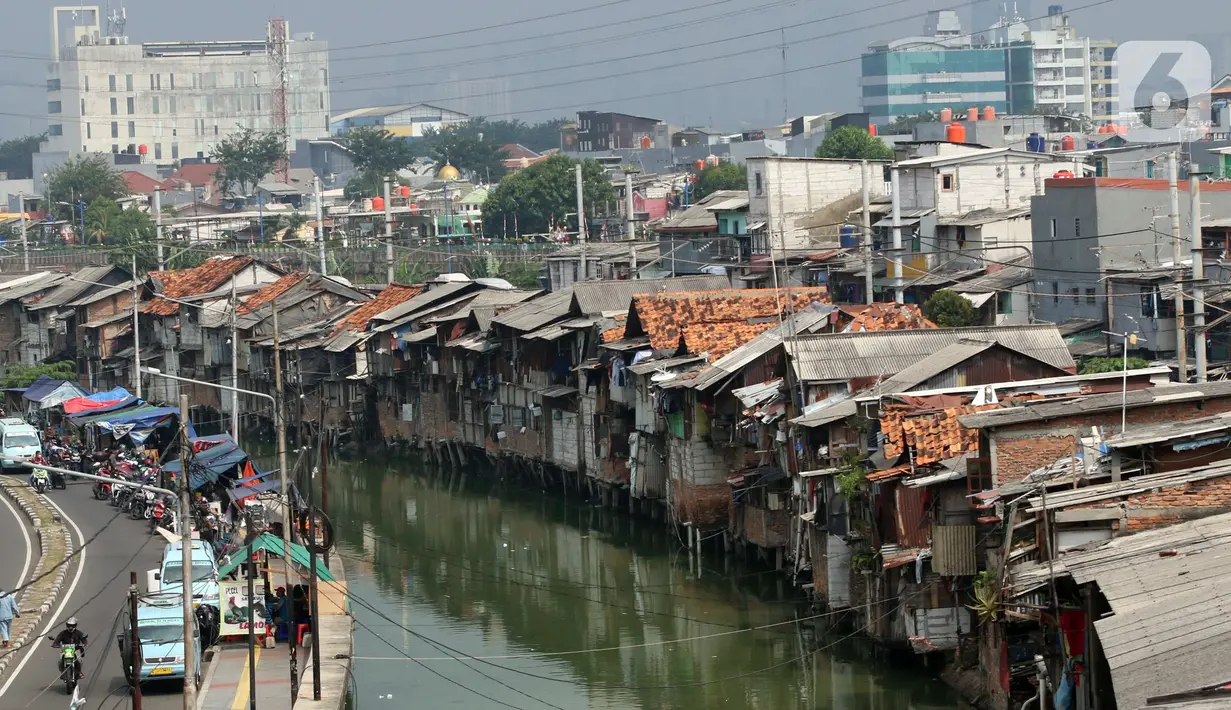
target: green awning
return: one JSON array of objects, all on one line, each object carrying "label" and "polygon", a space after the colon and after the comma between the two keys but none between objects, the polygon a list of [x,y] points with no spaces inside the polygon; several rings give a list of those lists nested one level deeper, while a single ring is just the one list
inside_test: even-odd
[{"label": "green awning", "polygon": [[[282,539],[267,532],[261,534],[252,544],[252,551],[263,550],[281,557],[284,550],[284,543]],[[309,551],[304,547],[291,541],[290,546],[292,562],[309,574],[311,561]],[[227,562],[219,567],[218,574],[220,578],[226,577],[246,561],[245,556],[247,546],[236,551],[237,559]],[[317,569],[317,575],[319,579],[328,582],[336,581],[325,564],[318,556]]]}]

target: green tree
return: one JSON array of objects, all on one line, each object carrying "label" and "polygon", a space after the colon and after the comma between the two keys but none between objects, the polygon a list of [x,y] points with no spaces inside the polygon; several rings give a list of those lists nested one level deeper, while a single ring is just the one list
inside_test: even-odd
[{"label": "green tree", "polygon": [[963,327],[978,324],[978,314],[970,301],[956,292],[946,289],[941,289],[934,293],[924,304],[922,310],[925,317],[940,327]]},{"label": "green tree", "polygon": [[[1113,372],[1120,372],[1125,366],[1124,359],[1117,357],[1092,357],[1084,360],[1080,365],[1079,374],[1086,375]],[[1127,368],[1131,370],[1149,367],[1149,362],[1144,359],[1130,356],[1127,361]]]},{"label": "green tree", "polygon": [[559,147],[559,129],[569,120],[564,118],[551,119],[533,124],[528,124],[519,120],[492,120],[482,117],[475,117],[466,122],[450,127],[460,135],[475,137],[481,137],[497,146],[509,144],[518,144],[537,152]]},{"label": "green tree", "polygon": [[74,363],[70,361],[62,361],[53,363],[45,362],[34,365],[26,365],[18,363],[10,364],[3,380],[3,388],[16,388],[27,387],[44,374],[54,379],[67,380],[76,380],[76,369]]},{"label": "green tree", "polygon": [[698,173],[695,185],[696,191],[696,199],[699,200],[719,190],[747,190],[747,171],[745,165],[732,163],[720,163],[719,165],[708,167]]},{"label": "green tree", "polygon": [[925,112],[918,114],[899,116],[882,128],[882,132],[887,135],[900,134],[907,134],[911,133],[914,127],[921,123],[939,122],[939,115],[935,112]]},{"label": "green tree", "polygon": [[374,178],[378,184],[385,178],[410,165],[416,156],[411,143],[395,136],[383,128],[373,127],[361,127],[351,130],[346,137],[346,147],[350,151],[352,162],[356,169],[369,180]]},{"label": "green tree", "polygon": [[438,131],[430,129],[426,132],[426,138],[429,143],[428,154],[439,166],[447,162],[462,171],[475,174],[481,181],[499,180],[506,173],[502,161],[509,157],[498,143],[482,135],[472,135],[453,127],[446,127]]},{"label": "green tree", "polygon": [[47,194],[52,205],[57,207],[56,211],[67,217],[71,216],[72,207],[66,207],[58,203],[74,204],[77,200],[89,204],[98,199],[116,200],[129,194],[127,185],[119,171],[115,170],[105,156],[92,154],[71,158],[50,172],[47,179]]},{"label": "green tree", "polygon": [[89,203],[85,215],[86,234],[84,239],[85,243],[103,244],[107,241],[116,222],[119,218],[121,210],[118,204],[113,200],[105,198],[98,198]]},{"label": "green tree", "polygon": [[258,131],[251,128],[244,128],[223,139],[214,149],[213,156],[220,168],[215,175],[215,181],[226,195],[245,196],[250,194],[260,182],[281,163],[289,159],[286,142],[286,134],[280,131]]},{"label": "green tree", "polygon": [[[559,155],[554,155],[506,177],[489,193],[482,209],[484,224],[490,227],[503,224],[514,225],[514,214],[521,233],[526,234],[547,232],[553,222],[558,225],[565,221],[565,214],[576,211],[575,166],[578,161]],[[596,161],[587,160],[583,162],[583,195],[585,204],[593,206],[616,200],[616,194],[602,168]]]},{"label": "green tree", "polygon": [[828,133],[815,152],[816,158],[883,160],[893,160],[894,152],[879,138],[871,135],[863,128],[856,126],[843,126]]},{"label": "green tree", "polygon": [[39,134],[16,138],[0,143],[0,171],[7,172],[9,179],[29,179],[33,177],[33,167],[32,158],[33,154],[39,152],[41,142],[46,140],[46,134]]}]

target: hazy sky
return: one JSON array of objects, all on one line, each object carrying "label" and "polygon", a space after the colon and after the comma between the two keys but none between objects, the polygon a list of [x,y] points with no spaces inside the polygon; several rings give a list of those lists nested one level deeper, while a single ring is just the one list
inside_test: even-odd
[{"label": "hazy sky", "polygon": [[[943,5],[925,0],[865,0],[855,3],[824,0],[577,0],[418,2],[399,0],[209,0],[127,0],[127,33],[133,42],[263,38],[268,17],[287,17],[293,34],[311,31],[330,42],[334,112],[375,103],[421,100],[447,104],[458,92],[446,85],[448,77],[508,82],[508,118],[531,120],[572,114],[579,108],[604,108],[652,116],[683,125],[709,125],[732,130],[773,124],[786,116],[857,109],[858,56],[871,41],[919,33],[926,10],[947,7],[959,10],[969,31],[970,0]],[[4,21],[0,25],[0,138],[44,130],[45,66],[50,44],[50,0],[2,0]],[[1081,34],[1101,39],[1202,39],[1220,29],[1222,49],[1231,45],[1227,29],[1231,11],[1225,0],[1182,0],[1173,4],[1142,0],[1075,0],[1064,4]],[[1047,0],[1032,0],[1034,14],[1045,12]],[[560,15],[515,25],[519,20]],[[786,40],[785,74],[781,47]]]}]

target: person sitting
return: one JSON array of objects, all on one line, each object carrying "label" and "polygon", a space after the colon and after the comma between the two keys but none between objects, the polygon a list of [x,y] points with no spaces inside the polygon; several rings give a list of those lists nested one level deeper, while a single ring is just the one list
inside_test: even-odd
[{"label": "person sitting", "polygon": [[89,637],[78,629],[78,621],[76,617],[72,617],[67,620],[65,627],[53,640],[52,646],[57,648],[67,645],[76,645],[78,652],[77,656],[78,662],[78,679],[84,678],[84,671],[82,662]]}]

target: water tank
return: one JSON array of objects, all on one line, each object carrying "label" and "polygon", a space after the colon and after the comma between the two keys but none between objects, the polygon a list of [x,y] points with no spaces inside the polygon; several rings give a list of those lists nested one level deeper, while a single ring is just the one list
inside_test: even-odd
[{"label": "water tank", "polygon": [[869,135],[874,136],[878,136],[878,131],[877,126],[873,124],[869,124],[868,129]]},{"label": "water tank", "polygon": [[840,246],[843,248],[849,248],[858,247],[860,244],[859,236],[854,225],[842,225],[840,228]]},{"label": "water tank", "polygon": [[705,159],[696,159],[694,165],[695,171],[700,172],[705,168]]},{"label": "water tank", "polygon": [[1124,125],[1117,124],[1115,127],[1115,131],[1118,135],[1123,136],[1127,135],[1128,131],[1128,126]]},{"label": "water tank", "polygon": [[714,167],[720,164],[720,160],[718,157],[713,155],[709,155],[705,160],[706,167]]},{"label": "water tank", "polygon": [[138,147],[138,155],[144,156],[148,154],[148,146],[145,144],[140,144]]},{"label": "water tank", "polygon": [[369,212],[373,211],[373,200],[370,198],[364,198],[362,202],[362,208],[364,212]]},{"label": "water tank", "polygon": [[948,125],[946,131],[946,141],[953,143],[965,143],[967,134],[965,126],[960,123],[955,122]]},{"label": "water tank", "polygon": [[1030,152],[1041,153],[1045,152],[1045,140],[1038,132],[1033,132],[1028,136],[1027,143],[1027,150]]},{"label": "water tank", "polygon": [[410,197],[410,187],[402,185],[398,187],[397,194],[401,197]]},{"label": "water tank", "polygon": [[643,149],[648,149],[652,148],[653,144],[653,139],[649,136],[642,136],[640,140],[640,147]]},{"label": "water tank", "polygon": [[411,214],[418,214],[419,210],[419,206],[416,204],[412,203],[409,207]]},{"label": "water tank", "polygon": [[996,116],[995,108],[991,106],[988,106],[983,109],[982,116],[982,120],[995,120]]},{"label": "water tank", "polygon": [[979,121],[979,111],[977,107],[972,107],[968,109],[967,116],[967,121]]},{"label": "water tank", "polygon": [[1075,150],[1075,140],[1073,136],[1069,135],[1064,135],[1061,139],[1061,150],[1066,152]]},{"label": "water tank", "polygon": [[385,202],[384,198],[379,196],[372,199],[371,211],[383,211],[385,208]]},{"label": "water tank", "polygon": [[1062,170],[1053,174],[1053,178],[1060,179],[1071,179],[1075,177],[1074,173],[1068,170]]},{"label": "water tank", "polygon": [[940,121],[945,124],[952,122],[953,118],[953,112],[951,108],[945,108],[940,111]]}]

